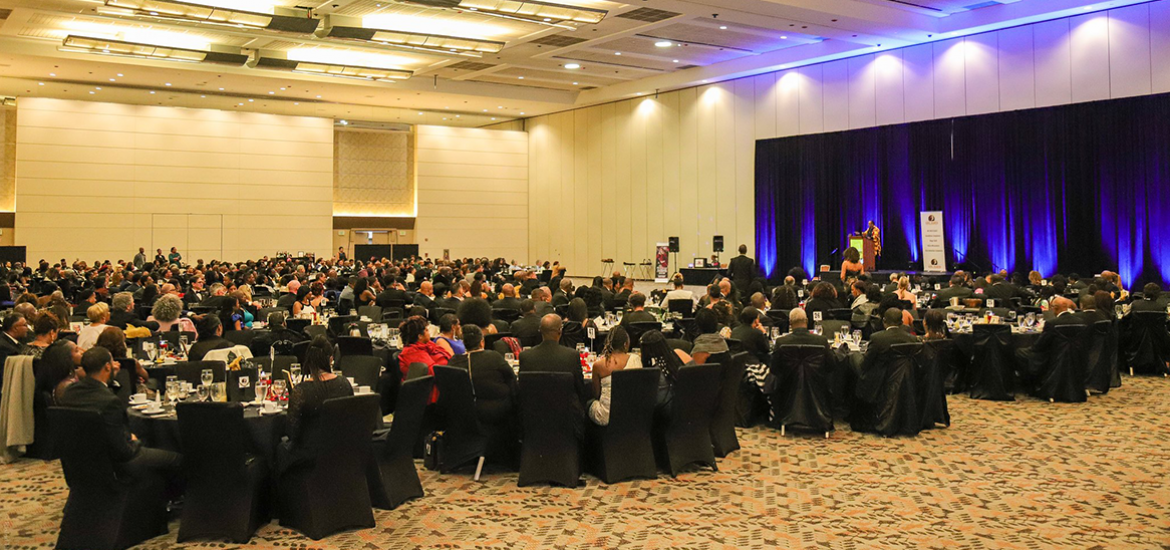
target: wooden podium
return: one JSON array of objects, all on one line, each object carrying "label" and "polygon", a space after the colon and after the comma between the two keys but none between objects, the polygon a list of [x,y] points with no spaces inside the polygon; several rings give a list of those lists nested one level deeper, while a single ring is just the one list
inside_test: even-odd
[{"label": "wooden podium", "polygon": [[849,237],[849,246],[856,248],[861,252],[863,267],[868,272],[876,270],[875,250],[873,242],[859,234],[855,233]]}]

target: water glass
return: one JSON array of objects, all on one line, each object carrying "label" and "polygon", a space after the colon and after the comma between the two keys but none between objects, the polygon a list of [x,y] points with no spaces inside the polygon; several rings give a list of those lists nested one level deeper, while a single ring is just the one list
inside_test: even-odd
[{"label": "water glass", "polygon": [[510,352],[505,354],[505,357],[506,361],[510,363],[514,361],[515,357],[513,353]]},{"label": "water glass", "polygon": [[278,400],[284,396],[287,387],[286,385],[286,381],[278,379],[278,380],[273,381],[272,387],[273,386],[274,397]]},{"label": "water glass", "polygon": [[867,352],[869,345],[869,341],[863,341],[859,343],[859,351],[863,354]]},{"label": "water glass", "polygon": [[204,386],[208,385],[212,383],[214,379],[214,374],[212,369],[203,369],[201,373],[201,381]]},{"label": "water glass", "polygon": [[189,342],[188,336],[184,335],[180,335],[179,341],[181,349],[184,353],[187,348],[188,348]]},{"label": "water glass", "polygon": [[823,328],[821,325],[817,324],[814,328],[814,329],[813,333],[819,336],[823,335]]},{"label": "water glass", "polygon": [[860,345],[862,338],[862,330],[852,330],[852,339],[855,345]]},{"label": "water glass", "polygon": [[210,392],[210,387],[207,384],[201,385],[197,388],[197,393],[199,401],[204,402],[208,400]]},{"label": "water glass", "polygon": [[295,384],[299,383],[301,375],[301,365],[298,363],[292,363],[290,366],[289,372],[291,380]]},{"label": "water glass", "polygon": [[584,343],[578,343],[576,346],[576,351],[580,354],[585,352],[586,351],[586,347]]}]

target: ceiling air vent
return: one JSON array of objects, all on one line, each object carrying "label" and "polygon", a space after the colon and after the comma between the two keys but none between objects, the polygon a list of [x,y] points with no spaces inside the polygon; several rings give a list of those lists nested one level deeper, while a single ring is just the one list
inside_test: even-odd
[{"label": "ceiling air vent", "polygon": [[686,65],[680,66],[678,70],[684,70],[698,67],[698,65],[692,64],[688,64]]},{"label": "ceiling air vent", "polygon": [[0,20],[6,20],[11,14],[12,10],[10,9],[0,9]]},{"label": "ceiling air vent", "polygon": [[532,44],[543,45],[557,47],[565,47],[575,45],[587,41],[587,39],[563,35],[551,35],[538,38],[531,41]]},{"label": "ceiling air vent", "polygon": [[448,68],[460,70],[477,71],[485,70],[496,66],[497,65],[472,61],[464,61],[448,66]]},{"label": "ceiling air vent", "polygon": [[579,88],[583,91],[585,91],[597,89],[597,87],[595,86],[586,86],[581,88]]},{"label": "ceiling air vent", "polygon": [[644,7],[617,15],[616,17],[651,23],[670,19],[682,15],[679,13],[657,9]]}]

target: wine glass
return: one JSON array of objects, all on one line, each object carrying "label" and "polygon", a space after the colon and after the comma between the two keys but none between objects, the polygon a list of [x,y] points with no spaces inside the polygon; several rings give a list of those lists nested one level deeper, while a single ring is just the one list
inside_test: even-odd
[{"label": "wine glass", "polygon": [[204,386],[210,385],[214,379],[214,374],[212,369],[203,369],[201,373],[201,381]]},{"label": "wine glass", "polygon": [[852,330],[852,339],[854,344],[859,346],[861,342],[862,338],[862,330]]},{"label": "wine glass", "polygon": [[301,367],[300,363],[292,363],[289,370],[291,381],[295,384],[299,383],[301,375]]},{"label": "wine glass", "polygon": [[199,401],[203,402],[207,401],[209,397],[210,389],[208,385],[204,384],[205,385],[200,385],[197,389],[197,393]]},{"label": "wine glass", "polygon": [[515,359],[515,357],[513,353],[509,352],[505,354],[505,358],[508,363],[512,363]]},{"label": "wine glass", "polygon": [[188,336],[182,334],[179,339],[180,347],[184,351],[188,348],[189,342]]},{"label": "wine glass", "polygon": [[284,395],[287,387],[286,385],[286,381],[278,379],[273,382],[273,390],[274,396],[276,400],[280,400]]},{"label": "wine glass", "polygon": [[142,344],[143,351],[147,357],[148,361],[154,362],[157,358],[157,349],[154,342],[147,341]]}]

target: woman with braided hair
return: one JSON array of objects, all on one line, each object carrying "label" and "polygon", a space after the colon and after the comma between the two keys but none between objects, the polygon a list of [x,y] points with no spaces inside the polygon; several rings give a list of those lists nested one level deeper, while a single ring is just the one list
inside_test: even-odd
[{"label": "woman with braided hair", "polygon": [[630,337],[624,328],[617,326],[610,331],[607,337],[602,354],[594,363],[592,373],[593,394],[596,400],[590,401],[588,415],[595,424],[602,426],[608,425],[610,410],[612,381],[611,374],[619,370],[641,367],[641,361],[638,355],[630,353]]}]

